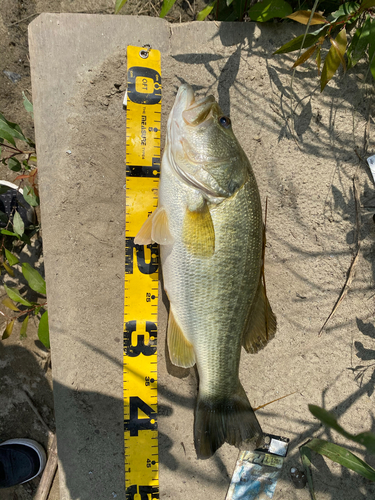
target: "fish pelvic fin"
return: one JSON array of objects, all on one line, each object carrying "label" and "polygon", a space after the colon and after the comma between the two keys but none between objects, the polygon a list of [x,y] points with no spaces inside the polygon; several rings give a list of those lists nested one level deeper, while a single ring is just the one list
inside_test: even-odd
[{"label": "fish pelvic fin", "polygon": [[255,449],[261,443],[263,436],[263,432],[241,384],[238,389],[230,398],[220,400],[218,399],[208,399],[198,395],[197,406],[196,404],[194,427],[194,439],[195,447],[198,458],[203,459],[209,459],[226,441],[231,445],[239,447],[244,441],[250,447]]},{"label": "fish pelvic fin", "polygon": [[176,366],[187,368],[194,366],[195,362],[196,363],[194,350],[192,345],[186,338],[181,328],[176,321],[171,308],[169,315],[167,334],[167,343],[171,362]]},{"label": "fish pelvic fin", "polygon": [[161,245],[171,244],[174,241],[169,229],[169,223],[167,213],[163,207],[158,207],[148,218],[144,223],[135,238],[133,243],[141,245],[147,245],[155,242]]},{"label": "fish pelvic fin", "polygon": [[206,202],[200,210],[194,211],[187,209],[185,215],[183,223],[183,229],[182,240],[185,246],[191,254],[197,257],[211,257],[215,251],[215,233],[212,218]]},{"label": "fish pelvic fin", "polygon": [[263,282],[261,276],[255,298],[248,316],[242,340],[242,345],[248,353],[255,353],[264,348],[269,341],[274,337],[277,327],[277,321],[267,298]]}]

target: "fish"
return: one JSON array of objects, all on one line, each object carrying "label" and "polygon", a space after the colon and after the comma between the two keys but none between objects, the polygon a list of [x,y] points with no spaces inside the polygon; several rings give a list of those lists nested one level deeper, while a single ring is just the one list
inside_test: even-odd
[{"label": "fish", "polygon": [[178,91],[168,119],[166,139],[161,168],[157,208],[143,224],[134,240],[134,244],[145,245],[155,242],[160,245],[160,256],[164,287],[170,303],[167,331],[167,344],[171,362],[177,366],[187,368],[196,365],[199,379],[194,425],[194,443],[198,459],[209,459],[225,442],[238,447],[243,443],[255,446],[262,441],[263,433],[239,378],[239,367],[242,345],[249,353],[257,353],[276,333],[276,318],[266,296],[263,275],[265,236],[260,195],[250,162],[234,134],[230,118],[224,115],[213,95],[197,98],[190,84],[182,84]]}]

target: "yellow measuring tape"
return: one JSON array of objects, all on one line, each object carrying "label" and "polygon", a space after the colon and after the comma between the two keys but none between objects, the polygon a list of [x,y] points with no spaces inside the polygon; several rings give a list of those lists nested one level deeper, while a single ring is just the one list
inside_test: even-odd
[{"label": "yellow measuring tape", "polygon": [[157,207],[157,194],[160,169],[161,82],[161,71],[160,52],[149,47],[137,47],[129,46],[127,51],[128,71],[126,157],[126,252],[125,275],[124,324],[124,423],[126,500],[155,500],[159,498],[158,462],[157,401],[157,346],[158,264],[158,248],[156,244],[141,246],[134,244],[134,238],[145,220]]}]

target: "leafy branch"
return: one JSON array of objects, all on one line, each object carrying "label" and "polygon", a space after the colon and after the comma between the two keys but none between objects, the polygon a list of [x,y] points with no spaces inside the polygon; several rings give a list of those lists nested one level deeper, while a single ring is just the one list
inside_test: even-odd
[{"label": "leafy branch", "polygon": [[[332,13],[326,18],[320,13],[312,13],[308,11],[297,11],[285,17],[295,20],[301,24],[322,25],[319,29],[311,33],[299,36],[288,42],[278,49],[274,54],[281,54],[303,49],[308,49],[300,55],[293,65],[293,69],[314,56],[320,76],[321,92],[342,64],[344,71],[355,66],[365,55],[368,50],[369,68],[375,80],[375,60],[374,56],[375,48],[375,0],[363,0],[361,4],[351,2],[347,2],[341,5],[338,10]],[[325,58],[322,71],[320,71],[321,61],[321,49],[326,39],[330,40],[331,46]],[[349,43],[347,33],[356,27],[355,32]],[[347,64],[344,57],[346,53]],[[338,33],[334,38],[334,32]]]},{"label": "leafy branch", "polygon": [[[39,230],[38,226],[22,217],[20,212],[26,214],[29,209],[39,206],[39,196],[37,186],[37,174],[35,144],[24,135],[19,125],[9,121],[0,113],[0,154],[2,154],[1,162],[11,170],[20,174],[13,180],[18,182],[18,186],[0,180],[0,194],[4,194],[11,190],[16,198],[9,213],[0,212],[0,221],[2,228],[0,232],[0,265],[14,278],[13,266],[19,265],[19,258],[12,252],[20,245],[31,244],[30,238]],[[36,316],[42,311],[39,323],[38,332],[39,339],[49,349],[49,338],[48,317],[46,295],[46,284],[40,273],[29,264],[24,262],[21,266],[22,273],[31,289],[44,297],[42,302],[33,302],[28,300],[15,288],[4,286],[7,297],[1,302],[12,314],[0,312],[7,322],[1,338],[6,339],[12,334],[15,322],[24,316],[20,332],[21,338],[26,336],[29,319],[32,314]],[[23,92],[23,102],[27,111],[33,114],[33,107]]]}]

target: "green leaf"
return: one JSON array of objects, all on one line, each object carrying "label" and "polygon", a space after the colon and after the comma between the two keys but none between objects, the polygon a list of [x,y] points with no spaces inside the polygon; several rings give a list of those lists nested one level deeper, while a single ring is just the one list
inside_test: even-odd
[{"label": "green leaf", "polygon": [[[9,219],[7,215],[8,214],[6,214],[0,210],[0,220],[2,223],[7,224]],[[1,190],[0,193],[1,195]]]},{"label": "green leaf", "polygon": [[15,211],[13,218],[13,228],[14,232],[20,236],[22,236],[24,232],[24,223],[18,211]]},{"label": "green leaf", "polygon": [[313,47],[308,48],[296,61],[292,67],[293,68],[294,68],[302,64],[310,58],[314,53],[316,49],[316,46],[311,46]]},{"label": "green leaf", "polygon": [[[19,239],[28,245],[31,245],[31,241],[29,236],[25,233],[19,238]],[[34,231],[34,235],[35,233],[37,231]]]},{"label": "green leaf", "polygon": [[302,47],[301,47],[303,40],[304,36],[303,34],[286,43],[280,48],[272,54],[279,54],[291,52],[297,50],[307,48],[311,46],[318,41],[320,37],[324,36],[328,30],[328,26],[325,25],[314,32],[307,34],[304,42]]},{"label": "green leaf", "polygon": [[31,289],[41,294],[46,295],[46,283],[38,271],[29,264],[27,263],[22,263],[22,272],[29,285]]},{"label": "green leaf", "polygon": [[14,158],[9,158],[8,162],[8,166],[10,170],[17,172],[21,170],[22,168],[21,164],[17,159],[13,157]]},{"label": "green leaf", "polygon": [[14,276],[14,272],[12,268],[8,266],[8,265],[5,261],[3,262],[2,263],[3,267],[5,268],[9,275],[10,274],[13,278]]},{"label": "green leaf", "polygon": [[371,452],[375,454],[375,435],[369,432],[365,432],[355,435],[349,433],[342,428],[338,423],[336,418],[333,414],[318,406],[312,405],[308,405],[310,411],[313,415],[327,426],[333,429],[345,437],[364,446]]},{"label": "green leaf", "polygon": [[337,11],[331,13],[328,20],[333,21],[342,20],[352,14],[358,11],[360,7],[359,3],[355,2],[347,2],[343,4],[342,4]]},{"label": "green leaf", "polygon": [[293,11],[292,7],[288,3],[283,0],[264,0],[255,4],[250,8],[248,13],[251,20],[258,22],[265,22],[275,17],[279,18],[283,18],[291,14]]},{"label": "green leaf", "polygon": [[3,234],[16,237],[19,239],[20,239],[18,235],[15,233],[8,230],[2,229],[1,232],[0,230],[1,234]]},{"label": "green leaf", "polygon": [[316,500],[315,494],[313,486],[313,483],[311,471],[311,452],[310,448],[303,446],[302,445],[299,449],[301,457],[302,463],[305,469],[308,485],[310,492],[311,498],[312,500]]},{"label": "green leaf", "polygon": [[345,27],[338,34],[335,40],[331,40],[332,45],[325,59],[322,71],[321,80],[321,93],[326,85],[332,78],[337,70],[339,66],[343,61],[343,57],[345,53],[347,40]]},{"label": "green leaf", "polygon": [[31,307],[34,305],[30,302],[23,298],[17,289],[12,288],[8,287],[4,284],[4,288],[9,298],[16,302],[20,303],[26,306]]},{"label": "green leaf", "polygon": [[26,110],[26,111],[30,113],[32,117],[34,117],[33,112],[33,104],[29,101],[24,92],[25,91],[22,91],[23,99],[23,104]]},{"label": "green leaf", "polygon": [[216,5],[217,1],[218,0],[215,0],[209,4],[205,7],[197,14],[196,19],[198,21],[203,21],[211,12]]},{"label": "green leaf", "polygon": [[347,54],[348,60],[348,67],[354,67],[358,62],[364,55],[367,47],[370,41],[371,23],[371,17],[368,15],[363,25],[359,28],[356,31],[348,48]]},{"label": "green leaf", "polygon": [[23,190],[23,196],[25,200],[30,206],[34,207],[39,206],[39,198],[35,193],[34,189],[30,186],[26,185]]},{"label": "green leaf", "polygon": [[8,250],[5,247],[5,254],[6,258],[11,266],[12,266],[18,263],[19,261],[19,259]]},{"label": "green leaf", "polygon": [[164,0],[163,3],[160,14],[160,17],[163,18],[165,17],[173,6],[176,0]]},{"label": "green leaf", "polygon": [[[300,11],[296,11],[286,17],[302,24],[307,25],[309,21],[311,15],[311,11],[301,10]],[[324,24],[326,21],[325,17],[320,14],[315,12],[311,20],[310,25]]]},{"label": "green leaf", "polygon": [[331,460],[351,470],[372,481],[375,481],[375,470],[365,462],[345,448],[341,446],[319,439],[315,438],[303,445],[302,449],[306,447],[321,455],[325,456]]},{"label": "green leaf", "polygon": [[25,338],[27,336],[26,333],[29,319],[29,315],[27,315],[23,321],[21,327],[20,332],[20,336]]},{"label": "green leaf", "polygon": [[14,311],[20,311],[20,309],[13,303],[9,297],[6,297],[6,298],[2,300],[2,304],[3,304],[8,308]]},{"label": "green leaf", "polygon": [[27,112],[30,113],[33,118],[34,118],[34,111],[32,103],[28,100],[24,91],[22,91],[23,101],[23,105],[24,105]]},{"label": "green leaf", "polygon": [[37,306],[34,310],[34,315],[37,315],[39,313],[42,306]]},{"label": "green leaf", "polygon": [[127,1],[128,0],[116,0],[115,7],[115,14],[118,14],[119,10],[120,11]]},{"label": "green leaf", "polygon": [[363,0],[363,2],[361,4],[361,11],[365,10],[370,9],[370,8],[375,6],[375,0]]},{"label": "green leaf", "polygon": [[26,142],[26,139],[18,125],[7,120],[6,120],[4,116],[0,112],[0,137],[6,140],[15,146],[15,138],[20,139]]},{"label": "green leaf", "polygon": [[49,330],[48,317],[48,311],[45,311],[41,317],[39,324],[38,331],[38,336],[40,340],[46,348],[50,348]]},{"label": "green leaf", "polygon": [[7,325],[3,333],[2,338],[3,340],[9,337],[11,334],[13,330],[14,322],[15,324],[15,319],[12,319]]}]

